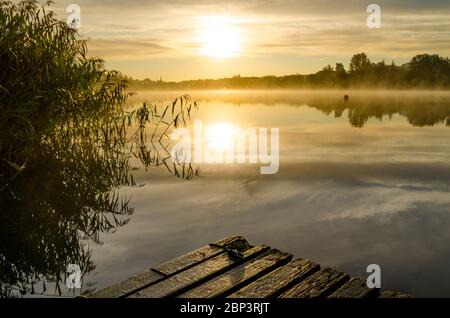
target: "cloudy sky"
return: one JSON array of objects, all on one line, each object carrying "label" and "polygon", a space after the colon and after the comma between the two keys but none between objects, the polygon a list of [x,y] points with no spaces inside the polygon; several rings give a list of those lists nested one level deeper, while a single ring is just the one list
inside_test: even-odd
[{"label": "cloudy sky", "polygon": [[[65,9],[71,3],[77,3],[81,9],[81,36],[87,39],[90,55],[104,57],[108,67],[116,69],[136,78],[175,80],[224,77],[239,74],[244,76],[277,75],[315,72],[327,64],[342,62],[347,65],[352,54],[364,51],[375,61],[383,59],[404,63],[416,54],[427,52],[450,56],[450,0],[376,0],[372,1],[348,0],[335,1],[331,0],[230,0],[224,1],[196,0],[56,0],[55,7],[59,17],[65,19],[68,15]],[[381,9],[381,29],[371,29],[367,27],[367,6],[371,3],[377,3]]]}]

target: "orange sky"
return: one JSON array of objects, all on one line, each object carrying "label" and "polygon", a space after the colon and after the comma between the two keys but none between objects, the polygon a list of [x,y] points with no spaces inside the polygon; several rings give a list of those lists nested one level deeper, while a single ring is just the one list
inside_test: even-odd
[{"label": "orange sky", "polygon": [[[366,11],[368,2],[356,0],[333,1],[327,0],[312,1],[306,0],[231,0],[227,1],[157,0],[150,1],[138,0],[81,0],[77,3],[81,9],[81,36],[88,40],[89,54],[105,58],[108,67],[116,69],[136,78],[175,80],[225,77],[240,74],[244,76],[278,75],[315,72],[327,64],[342,62],[347,65],[352,54],[364,51],[375,61],[383,59],[404,63],[417,54],[426,52],[450,56],[450,0],[423,1],[419,0],[377,1],[381,8],[381,29],[369,29],[366,22],[369,15]],[[63,19],[69,14],[64,11],[72,1],[56,1],[57,15]]]}]

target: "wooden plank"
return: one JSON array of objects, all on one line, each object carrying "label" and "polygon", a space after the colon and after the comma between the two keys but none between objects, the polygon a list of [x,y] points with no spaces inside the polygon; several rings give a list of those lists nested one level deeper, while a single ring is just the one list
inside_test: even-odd
[{"label": "wooden plank", "polygon": [[267,251],[269,247],[265,245],[260,245],[255,247],[248,249],[243,252],[243,258],[240,260],[232,256],[228,253],[224,253],[210,259],[159,282],[128,296],[134,298],[156,298],[176,296],[216,276],[217,276],[241,263],[249,260]]},{"label": "wooden plank", "polygon": [[280,297],[291,298],[318,297],[341,298],[365,298],[369,297],[390,298],[410,298],[413,296],[400,292],[386,291],[382,292],[378,289],[369,289],[362,278],[349,279],[348,275],[329,268],[321,270],[319,264],[303,259],[297,259],[289,262],[293,256],[262,244],[253,248],[242,236],[232,236],[203,247],[134,276],[120,283],[93,293],[90,297],[99,298],[128,297],[146,297],[151,298],[176,296],[186,298],[228,297],[233,298],[257,298]]},{"label": "wooden plank", "polygon": [[172,260],[154,268],[159,272],[163,273],[166,275],[171,275],[187,268],[194,266],[200,262],[225,252],[220,246],[233,250],[243,251],[251,247],[246,240],[241,236],[232,236],[211,244],[203,247],[197,250]]},{"label": "wooden plank", "polygon": [[413,298],[411,295],[400,292],[390,291],[384,291],[380,293],[379,298]]},{"label": "wooden plank", "polygon": [[296,285],[281,295],[280,297],[287,298],[302,298],[323,297],[327,297],[349,280],[349,276],[345,273],[339,272],[329,268],[327,268],[317,272],[313,274],[308,278],[304,281],[297,285]]},{"label": "wooden plank", "polygon": [[137,275],[135,275],[122,282],[108,287],[95,292],[88,297],[93,298],[116,298],[121,297],[130,293],[131,292],[149,284],[159,281],[165,278],[165,276],[155,272],[150,269],[146,271]]},{"label": "wooden plank", "polygon": [[360,298],[377,297],[379,293],[379,289],[372,289],[367,287],[367,281],[360,278],[352,278],[335,292],[328,297],[333,298]]},{"label": "wooden plank", "polygon": [[247,241],[241,236],[232,236],[221,240],[211,245],[204,246],[194,251],[169,261],[153,269],[146,270],[145,272],[135,275],[122,282],[95,292],[88,297],[95,298],[112,298],[123,297],[136,291],[159,281],[165,278],[178,273],[211,258],[226,252],[222,247],[231,249],[244,250],[250,247]]},{"label": "wooden plank", "polygon": [[224,297],[243,286],[270,272],[274,269],[287,263],[292,259],[292,255],[275,249],[273,249],[257,258],[236,267],[213,279],[180,295],[181,298],[203,298]]},{"label": "wooden plank", "polygon": [[278,268],[272,272],[260,278],[254,282],[230,295],[229,298],[265,298],[276,297],[294,285],[302,281],[318,270],[320,270],[320,265],[306,259],[299,258],[294,260],[282,267]]}]

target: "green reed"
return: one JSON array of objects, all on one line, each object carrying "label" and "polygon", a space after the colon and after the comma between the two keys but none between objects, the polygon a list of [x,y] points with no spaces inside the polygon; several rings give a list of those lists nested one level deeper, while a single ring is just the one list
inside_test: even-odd
[{"label": "green reed", "polygon": [[135,186],[131,159],[138,158],[145,168],[152,166],[166,166],[169,172],[180,178],[189,179],[199,172],[192,167],[171,162],[168,150],[168,130],[186,124],[196,103],[191,102],[189,95],[182,96],[165,108],[145,104],[130,113],[124,106],[130,94],[122,74],[105,69],[102,59],[88,57],[86,42],[78,39],[77,31],[58,20],[50,9],[51,1],[40,7],[37,1],[29,0],[16,3],[0,1],[0,241],[7,242],[0,247],[0,296],[10,296],[19,293],[34,293],[39,282],[41,293],[46,291],[45,279],[51,279],[55,285],[55,293],[60,293],[67,264],[79,264],[84,275],[96,268],[91,259],[91,251],[85,246],[88,241],[100,243],[100,233],[110,232],[127,223],[133,210],[129,205],[129,198],[124,198],[117,192],[120,186]]}]

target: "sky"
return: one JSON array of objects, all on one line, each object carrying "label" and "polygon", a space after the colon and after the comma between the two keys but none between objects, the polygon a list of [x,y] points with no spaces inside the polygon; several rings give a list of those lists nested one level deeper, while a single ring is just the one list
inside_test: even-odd
[{"label": "sky", "polygon": [[[201,0],[56,0],[54,8],[60,18],[66,20],[70,13],[66,12],[67,5],[75,3],[79,5],[81,18],[80,37],[87,40],[90,56],[103,57],[108,68],[115,69],[135,78],[161,79],[171,81],[206,78],[219,78],[237,75],[250,76],[301,74],[314,73],[326,65],[341,62],[347,67],[352,54],[365,51],[372,61],[393,60],[399,64],[405,63],[416,54],[433,53],[450,57],[450,0],[375,0],[371,1],[349,0],[231,0],[223,1]],[[367,5],[375,3],[381,8],[381,28],[371,28],[367,27],[367,18],[372,14],[367,12]]]}]

